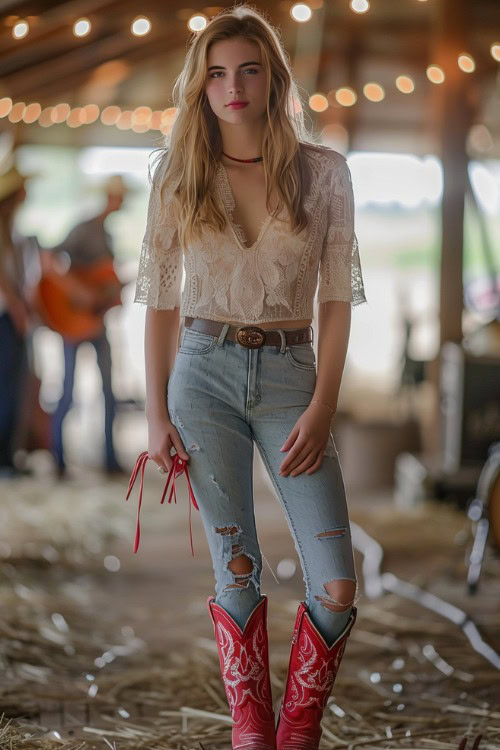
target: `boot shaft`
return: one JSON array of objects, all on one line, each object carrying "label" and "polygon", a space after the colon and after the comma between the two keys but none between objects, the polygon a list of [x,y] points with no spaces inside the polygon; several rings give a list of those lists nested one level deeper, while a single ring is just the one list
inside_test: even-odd
[{"label": "boot shaft", "polygon": [[278,722],[277,735],[277,750],[317,750],[321,735],[321,719],[339,668],[348,638],[356,619],[357,609],[353,606],[348,623],[333,644],[329,647],[311,619],[305,603],[301,602],[298,609],[292,640],[286,685]]},{"label": "boot shaft", "polygon": [[269,669],[269,661],[267,627],[267,597],[263,596],[248,618],[243,631],[224,608],[215,603],[215,599],[211,596],[207,601],[208,610],[214,626],[214,631],[217,644],[221,674],[233,722],[232,733],[232,749],[243,748],[247,750],[276,750],[275,732],[275,717],[273,708]]}]

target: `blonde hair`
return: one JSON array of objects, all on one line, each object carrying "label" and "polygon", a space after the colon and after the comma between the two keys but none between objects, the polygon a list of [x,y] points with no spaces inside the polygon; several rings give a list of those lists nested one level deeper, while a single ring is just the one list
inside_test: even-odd
[{"label": "blonde hair", "polygon": [[226,216],[215,199],[215,176],[214,161],[221,156],[222,144],[217,118],[211,108],[205,91],[208,51],[213,43],[235,37],[242,37],[258,45],[263,67],[267,74],[267,88],[266,119],[262,146],[263,162],[266,185],[266,207],[274,187],[278,196],[278,204],[272,216],[277,216],[285,204],[289,213],[292,231],[299,232],[307,226],[307,216],[302,205],[303,171],[304,167],[299,146],[299,141],[314,142],[305,127],[302,104],[287,55],[280,41],[278,33],[258,10],[246,3],[223,10],[215,16],[202,31],[191,38],[183,69],[175,81],[173,92],[173,101],[177,114],[170,133],[165,137],[159,160],[166,158],[160,190],[162,196],[166,183],[172,192],[171,208],[177,224],[180,244],[185,248],[193,239],[200,239],[202,228],[222,232],[227,224]]}]

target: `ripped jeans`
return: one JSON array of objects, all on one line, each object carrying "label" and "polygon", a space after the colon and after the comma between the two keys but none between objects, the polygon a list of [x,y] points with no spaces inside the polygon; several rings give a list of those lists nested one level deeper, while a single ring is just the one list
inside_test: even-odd
[{"label": "ripped jeans", "polygon": [[274,328],[280,332],[281,344],[250,348],[225,338],[228,324],[224,324],[218,337],[188,327],[184,328],[167,388],[168,412],[189,456],[189,474],[209,546],[215,577],[216,603],[222,606],[243,629],[249,615],[261,599],[260,586],[262,559],[255,523],[252,480],[254,442],[258,449],[283,509],[301,564],[306,591],[305,602],[313,622],[329,646],[345,627],[358,592],[344,483],[338,454],[331,431],[320,467],[310,474],[279,476],[279,466],[289,453],[280,449],[313,396],[316,379],[315,353],[312,342],[287,345],[283,329]]}]

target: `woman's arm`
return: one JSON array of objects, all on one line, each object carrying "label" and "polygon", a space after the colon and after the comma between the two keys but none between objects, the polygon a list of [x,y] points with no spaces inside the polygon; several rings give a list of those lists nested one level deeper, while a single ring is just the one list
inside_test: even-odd
[{"label": "woman's arm", "polygon": [[360,263],[358,243],[354,227],[354,218],[355,210],[351,174],[345,158],[333,151],[334,158],[328,207],[328,223],[319,267],[318,310],[319,333],[318,340],[318,370],[314,397],[329,404],[335,411],[349,342],[352,306],[366,302]]},{"label": "woman's arm", "polygon": [[178,241],[177,225],[167,216],[170,197],[166,194],[162,197],[160,190],[165,173],[166,159],[163,159],[157,167],[149,199],[146,227],[141,249],[134,301],[147,305],[145,320],[145,338],[144,343],[146,386],[146,403],[145,410],[148,426],[148,454],[163,470],[170,471],[173,461],[171,452],[172,446],[180,458],[188,462],[189,458],[177,429],[172,423],[168,410],[168,382],[177,355],[180,325],[182,262],[182,249]]},{"label": "woman's arm", "polygon": [[171,309],[156,309],[149,306],[146,311],[145,330],[145,363],[146,385],[146,407],[145,411],[148,422],[157,419],[169,420],[167,405],[167,386],[169,377],[173,367],[178,347],[178,339],[180,323],[180,307],[175,307]]},{"label": "woman's arm", "polygon": [[333,416],[331,409],[336,410],[338,397],[347,350],[350,330],[351,304],[340,300],[332,300],[319,305],[318,361],[315,390],[309,405],[301,415],[280,450],[289,452],[280,465],[279,476],[296,476],[304,471],[308,474],[314,473],[321,465],[328,440]]},{"label": "woman's arm", "polygon": [[351,321],[351,303],[342,301],[328,301],[319,305],[318,316],[319,331],[318,338],[318,354],[317,377],[313,398],[324,402],[336,411],[337,403],[348,346]]}]

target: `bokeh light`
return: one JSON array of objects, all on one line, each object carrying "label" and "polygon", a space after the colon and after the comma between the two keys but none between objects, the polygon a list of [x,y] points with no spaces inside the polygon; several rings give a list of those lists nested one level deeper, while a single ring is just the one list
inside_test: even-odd
[{"label": "bokeh light", "polygon": [[329,105],[326,96],[320,93],[316,93],[311,95],[309,99],[309,106],[312,110],[317,112],[321,112],[327,109]]},{"label": "bokeh light", "polygon": [[348,87],[340,87],[335,93],[335,100],[342,106],[351,106],[355,104],[357,100],[357,94],[352,88]]},{"label": "bokeh light", "polygon": [[363,87],[363,93],[367,99],[373,102],[377,102],[382,101],[385,97],[385,92],[383,88],[380,84],[373,82],[368,82]]},{"label": "bokeh light", "polygon": [[137,36],[141,36],[145,35],[149,33],[151,29],[151,22],[147,17],[143,16],[139,16],[132,21],[131,29],[132,33]]},{"label": "bokeh light", "polygon": [[290,10],[290,14],[294,20],[300,23],[304,23],[310,20],[312,16],[312,10],[308,4],[304,3],[295,3]]},{"label": "bokeh light", "polygon": [[445,79],[445,74],[441,67],[437,65],[429,65],[426,70],[426,74],[428,78],[432,83],[439,84],[443,83]]},{"label": "bokeh light", "polygon": [[73,30],[73,34],[78,37],[82,37],[87,35],[91,29],[91,24],[88,18],[80,18],[74,23]]},{"label": "bokeh light", "polygon": [[468,73],[472,73],[475,69],[475,62],[471,55],[467,53],[459,54],[458,61],[458,65],[460,69],[464,72]]},{"label": "bokeh light", "polygon": [[357,13],[363,13],[367,12],[370,8],[370,3],[366,0],[351,0],[350,6],[353,11]]},{"label": "bokeh light", "polygon": [[18,22],[13,26],[12,33],[13,38],[18,39],[24,38],[28,33],[29,29],[29,25],[27,21],[23,20]]},{"label": "bokeh light", "polygon": [[415,90],[415,85],[412,78],[406,75],[401,75],[396,78],[396,86],[400,92],[407,94],[411,93]]},{"label": "bokeh light", "polygon": [[196,33],[201,31],[206,28],[208,23],[207,18],[203,15],[198,13],[190,17],[188,21],[188,27],[191,31]]}]

